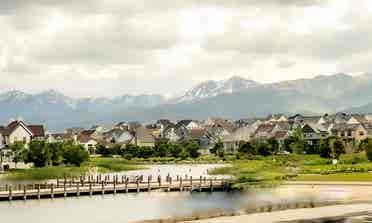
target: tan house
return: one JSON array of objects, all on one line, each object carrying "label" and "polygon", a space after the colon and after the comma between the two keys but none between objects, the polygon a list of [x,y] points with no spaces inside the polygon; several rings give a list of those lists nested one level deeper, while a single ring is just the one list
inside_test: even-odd
[{"label": "tan house", "polygon": [[135,132],[135,140],[132,140],[132,144],[134,144],[141,147],[147,146],[150,147],[154,147],[155,145],[156,139],[155,141],[155,137],[152,133],[154,132],[151,130],[141,126],[142,127],[137,128]]},{"label": "tan house", "polygon": [[346,142],[351,141],[354,139],[358,141],[360,141],[366,138],[367,138],[368,134],[367,130],[360,124],[334,124],[331,130],[332,134],[340,137],[346,141]]},{"label": "tan house", "polygon": [[1,133],[2,137],[2,143],[4,146],[8,146],[16,142],[23,142],[24,144],[28,144],[32,140],[40,140],[44,139],[45,135],[44,127],[41,125],[27,125],[22,121],[18,120],[16,121],[12,121],[12,122],[8,124],[8,126],[0,128]]},{"label": "tan house", "polygon": [[77,137],[77,142],[83,146],[89,153],[94,154],[95,152],[96,144],[97,146],[98,142],[94,137],[95,130],[82,130]]}]

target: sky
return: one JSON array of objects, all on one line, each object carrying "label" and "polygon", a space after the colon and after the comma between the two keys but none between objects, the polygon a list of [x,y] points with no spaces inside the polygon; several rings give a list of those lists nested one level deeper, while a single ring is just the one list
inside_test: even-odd
[{"label": "sky", "polygon": [[126,94],[142,94],[157,93],[169,96],[177,95],[204,80],[222,80],[234,76],[239,76],[259,82],[266,83],[340,73],[358,74],[372,71],[372,1],[367,0],[185,0],[33,0],[0,0],[0,92],[17,89],[32,93],[50,89],[54,89],[73,97],[111,97]]}]

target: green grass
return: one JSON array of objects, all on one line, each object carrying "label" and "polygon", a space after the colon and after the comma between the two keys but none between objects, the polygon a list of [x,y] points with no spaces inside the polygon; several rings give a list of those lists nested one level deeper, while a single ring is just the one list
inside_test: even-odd
[{"label": "green grass", "polygon": [[6,179],[11,180],[43,180],[50,179],[61,178],[65,176],[73,177],[79,176],[85,173],[88,169],[87,167],[65,167],[61,166],[59,167],[45,167],[41,168],[21,169],[13,170],[8,174],[6,175]]},{"label": "green grass", "polygon": [[120,158],[94,158],[87,164],[86,165],[90,167],[98,167],[100,172],[118,172],[134,170],[144,169],[145,167],[138,165],[133,162]]},{"label": "green grass", "polygon": [[357,182],[365,182],[372,181],[372,173],[339,173],[335,174],[324,175],[316,174],[302,174],[298,176],[295,180],[298,181],[332,181]]},{"label": "green grass", "polygon": [[43,180],[61,178],[65,176],[70,177],[75,177],[80,176],[85,174],[92,168],[97,167],[99,172],[103,173],[114,172],[120,172],[133,170],[144,169],[145,167],[130,162],[121,158],[92,158],[90,161],[83,163],[83,165],[79,167],[70,167],[66,166],[48,167],[39,168],[21,169],[12,170],[4,177],[8,180]]},{"label": "green grass", "polygon": [[310,181],[372,181],[372,162],[368,161],[364,153],[360,153],[356,154],[345,154],[341,156],[337,165],[333,165],[330,160],[319,157],[319,155],[296,155],[296,154],[265,157],[255,157],[251,160],[239,160],[233,161],[231,167],[222,167],[216,169],[210,172],[217,175],[226,174],[234,176],[234,187],[241,189],[248,188],[252,186],[257,186],[276,185],[285,180]]}]

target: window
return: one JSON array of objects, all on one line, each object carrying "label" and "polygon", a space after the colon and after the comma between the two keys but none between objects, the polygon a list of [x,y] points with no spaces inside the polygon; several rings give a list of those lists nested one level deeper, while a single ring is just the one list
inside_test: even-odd
[{"label": "window", "polygon": [[362,136],[364,136],[364,132],[363,131],[359,131],[359,135]]},{"label": "window", "polygon": [[350,131],[348,131],[348,136],[351,137],[352,136],[352,132]]},{"label": "window", "polygon": [[25,137],[23,137],[23,143],[26,144],[27,142],[27,138]]}]

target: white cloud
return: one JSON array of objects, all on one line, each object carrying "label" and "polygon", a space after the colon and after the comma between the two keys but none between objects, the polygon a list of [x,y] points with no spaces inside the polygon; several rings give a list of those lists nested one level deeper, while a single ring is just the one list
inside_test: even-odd
[{"label": "white cloud", "polygon": [[349,0],[331,0],[327,1],[311,0],[208,0],[204,1],[190,0],[129,1],[109,0],[36,0],[32,1],[14,0],[2,0],[0,4],[0,88],[5,90],[18,88],[29,91],[38,91],[52,87],[74,96],[110,96],[128,93],[151,93],[176,94],[187,89],[197,82],[210,79],[225,79],[229,76],[239,75],[263,82],[269,82],[342,72],[360,73],[372,70],[369,60],[372,53],[372,33],[370,26],[372,19],[372,5],[369,0],[361,0],[359,5]]}]

